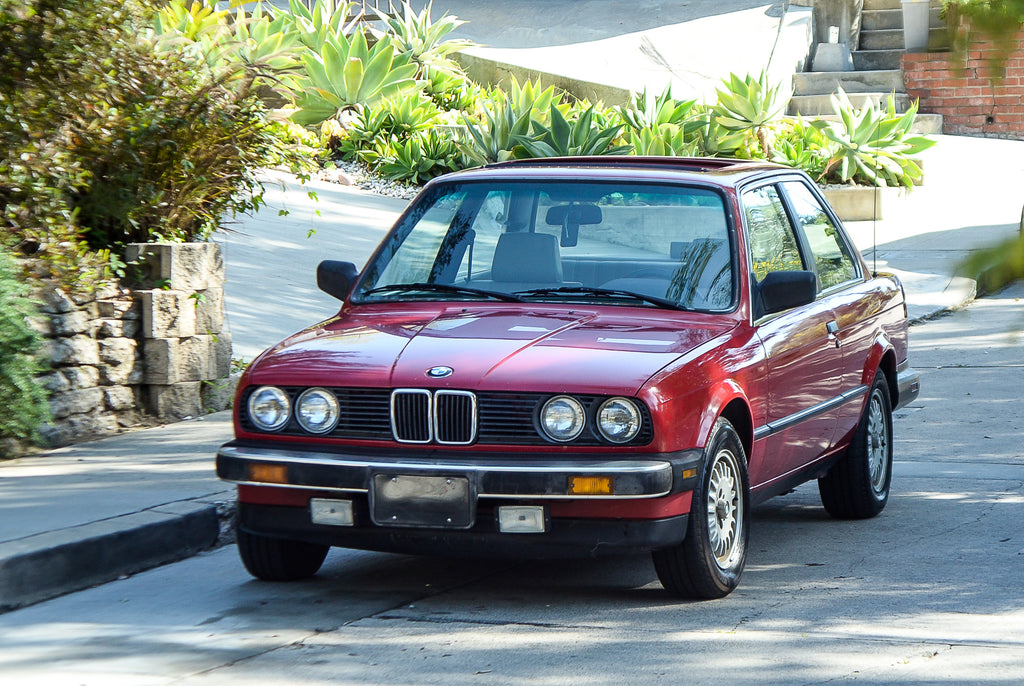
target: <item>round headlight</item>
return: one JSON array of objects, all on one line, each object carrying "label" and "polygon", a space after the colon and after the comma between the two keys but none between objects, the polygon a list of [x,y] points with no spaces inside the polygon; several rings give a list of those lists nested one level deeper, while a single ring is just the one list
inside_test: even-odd
[{"label": "round headlight", "polygon": [[551,439],[558,442],[566,442],[574,440],[582,433],[586,421],[584,408],[580,402],[571,396],[555,396],[547,401],[543,406],[540,415],[540,424],[545,434]]},{"label": "round headlight", "polygon": [[291,403],[287,394],[279,388],[271,386],[263,386],[255,390],[250,396],[248,402],[248,410],[249,416],[258,428],[265,431],[277,431],[284,427],[289,419]]},{"label": "round headlight", "polygon": [[296,403],[296,417],[298,422],[306,431],[317,434],[327,433],[334,429],[338,422],[340,414],[338,402],[334,394],[324,388],[310,388],[301,394]]},{"label": "round headlight", "polygon": [[604,438],[613,443],[625,443],[634,438],[640,430],[642,420],[640,412],[635,402],[626,398],[617,397],[605,401],[600,407],[597,414],[599,432]]}]

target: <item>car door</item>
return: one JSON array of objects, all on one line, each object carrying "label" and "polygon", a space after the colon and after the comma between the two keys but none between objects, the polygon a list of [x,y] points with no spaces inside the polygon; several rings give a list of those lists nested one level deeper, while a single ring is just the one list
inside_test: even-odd
[{"label": "car door", "polygon": [[865,282],[861,261],[855,257],[851,244],[841,226],[830,215],[817,195],[804,181],[795,179],[780,184],[783,196],[789,208],[790,214],[805,245],[818,281],[819,301],[835,313],[834,342],[842,351],[844,370],[841,385],[835,390],[848,399],[837,407],[833,446],[854,429],[861,412],[862,395],[856,395],[863,382],[863,373],[875,332],[871,309],[878,306],[877,301],[868,297]]},{"label": "car door", "polygon": [[[824,454],[832,444],[836,420],[836,409],[829,404],[838,393],[844,369],[841,349],[837,347],[833,332],[836,316],[827,300],[820,299],[810,304],[779,313],[759,317],[754,324],[765,352],[769,391],[765,406],[765,419],[755,429],[755,452],[759,459],[751,464],[751,487],[760,486],[782,478]],[[766,185],[744,191],[742,195],[753,290],[770,272],[813,269],[777,187]]]}]

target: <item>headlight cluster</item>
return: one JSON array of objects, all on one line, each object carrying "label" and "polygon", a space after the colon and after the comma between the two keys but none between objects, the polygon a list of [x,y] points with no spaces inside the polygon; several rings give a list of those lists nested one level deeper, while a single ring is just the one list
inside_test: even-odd
[{"label": "headlight cluster", "polygon": [[[316,434],[324,434],[333,430],[339,421],[340,413],[338,401],[332,392],[323,388],[310,388],[303,392],[296,401],[294,414],[297,421],[304,430]],[[264,431],[279,431],[287,425],[292,413],[291,402],[287,393],[281,389],[273,386],[264,386],[257,388],[248,398],[248,414],[255,426]]]},{"label": "headlight cluster", "polygon": [[[551,398],[544,403],[540,411],[539,422],[543,434],[552,441],[563,443],[573,441],[581,435],[587,424],[588,418],[586,410],[581,402],[572,396],[560,395]],[[598,406],[593,418],[600,436],[611,443],[620,444],[628,442],[637,436],[642,426],[642,415],[636,401],[623,397],[613,397],[604,401]]]}]

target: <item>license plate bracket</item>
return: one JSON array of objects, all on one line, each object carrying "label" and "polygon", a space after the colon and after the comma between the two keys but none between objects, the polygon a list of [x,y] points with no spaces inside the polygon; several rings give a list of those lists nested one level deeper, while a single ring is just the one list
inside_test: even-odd
[{"label": "license plate bracket", "polygon": [[459,476],[429,476],[387,473],[374,474],[370,500],[371,520],[379,526],[449,529],[467,529],[472,527],[475,521],[475,500],[472,496],[469,478]]}]

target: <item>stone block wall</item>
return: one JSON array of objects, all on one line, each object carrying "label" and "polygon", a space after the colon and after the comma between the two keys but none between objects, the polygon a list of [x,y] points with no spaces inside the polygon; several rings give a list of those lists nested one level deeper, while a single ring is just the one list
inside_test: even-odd
[{"label": "stone block wall", "polygon": [[995,51],[995,46],[984,42],[973,43],[963,64],[954,64],[950,53],[936,52],[908,53],[903,56],[902,66],[906,88],[910,97],[920,99],[920,112],[943,114],[943,133],[1018,139],[1024,140],[1024,30],[1017,35],[1016,48],[1005,65],[1005,73],[1001,79],[991,80],[990,59]]},{"label": "stone block wall", "polygon": [[140,329],[141,309],[128,290],[112,287],[87,297],[71,297],[59,289],[50,287],[40,294],[40,317],[32,323],[45,339],[45,351],[52,367],[42,380],[51,397],[50,406],[53,422],[42,431],[50,445],[64,445],[76,440],[110,434],[140,422],[140,391],[144,372],[136,336]]},{"label": "stone block wall", "polygon": [[49,393],[53,422],[42,430],[50,445],[57,446],[106,435],[156,419],[181,419],[226,407],[231,395],[225,392],[231,365],[231,337],[225,325],[223,292],[224,268],[220,246],[213,243],[191,244],[145,244],[129,246],[126,262],[139,264],[141,288],[110,287],[88,296],[70,296],[52,285],[37,293],[41,315],[32,323],[45,340],[45,351],[51,367],[42,380]]}]

